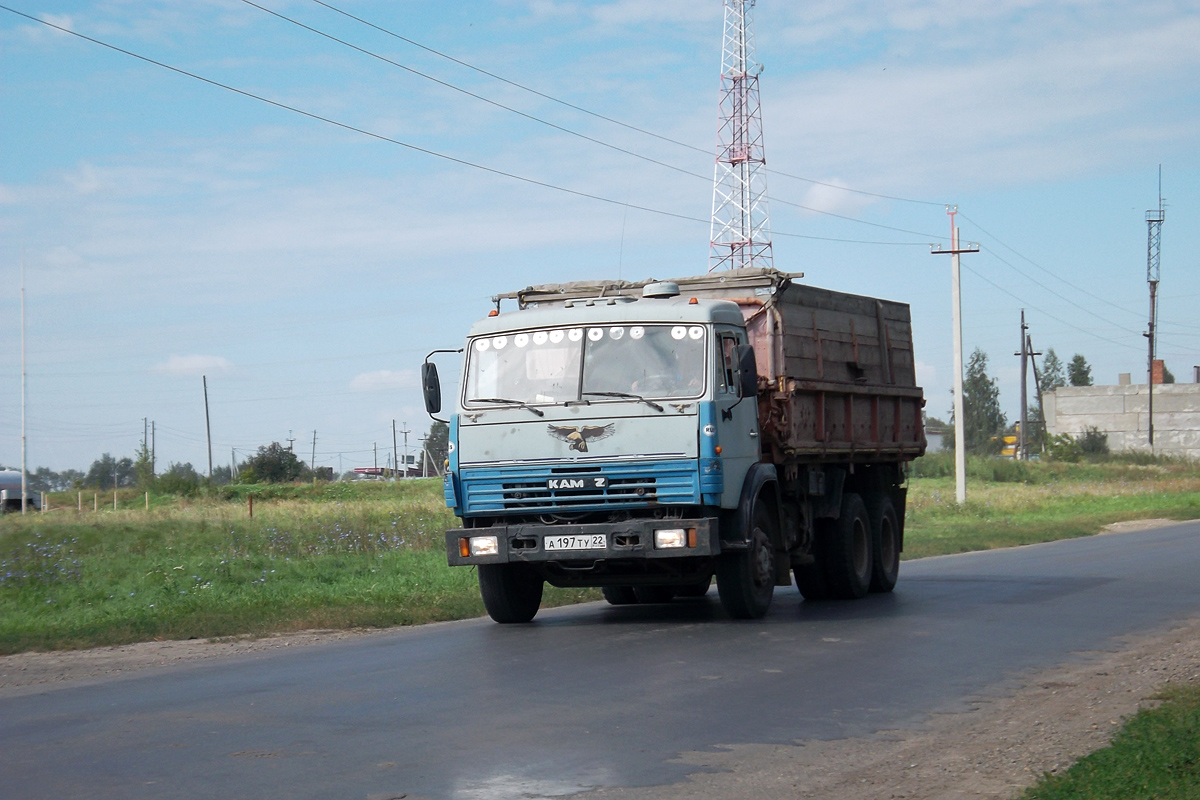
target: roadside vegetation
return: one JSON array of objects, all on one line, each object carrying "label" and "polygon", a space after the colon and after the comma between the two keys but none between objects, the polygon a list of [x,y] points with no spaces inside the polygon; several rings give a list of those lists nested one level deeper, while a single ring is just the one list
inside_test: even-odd
[{"label": "roadside vegetation", "polygon": [[[284,631],[415,624],[483,615],[474,570],[446,566],[443,532],[457,522],[443,505],[440,480],[230,485],[171,494],[151,492],[149,511],[143,491],[117,489],[117,510],[112,510],[112,494],[70,491],[50,494],[51,512],[0,518],[0,653],[75,648],[139,641],[267,634]],[[988,458],[970,458],[968,503],[960,508],[954,501],[953,456],[939,452],[915,461],[910,484],[904,558],[1034,543],[1095,533],[1106,523],[1147,517],[1200,518],[1200,468],[1191,463],[1158,459],[1110,457],[1107,461],[1024,463]],[[547,587],[544,606],[600,599],[596,590],[559,590]]]},{"label": "roadside vegetation", "polygon": [[1200,686],[1170,687],[1157,697],[1163,703],[1156,708],[1144,709],[1134,716],[1115,737],[1111,745],[1087,756],[1062,773],[1045,777],[1023,794],[1021,800],[1192,800],[1200,796]]}]

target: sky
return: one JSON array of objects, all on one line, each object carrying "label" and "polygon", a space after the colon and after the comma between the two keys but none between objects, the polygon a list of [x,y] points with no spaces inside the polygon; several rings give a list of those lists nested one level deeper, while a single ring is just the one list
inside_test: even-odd
[{"label": "sky", "polygon": [[[133,457],[152,419],[158,465],[185,461],[207,471],[203,377],[207,382],[214,466],[291,437],[304,460],[343,470],[385,462],[394,422],[414,453],[430,424],[419,397],[419,365],[430,350],[459,347],[471,322],[491,309],[490,296],[537,283],[604,278],[665,278],[707,270],[724,7],[716,0],[500,0],[446,4],[360,0],[128,0],[0,0],[7,7],[112,46],[101,46],[0,8],[0,465],[20,464],[21,272],[25,270],[28,466],[84,469],[103,453]],[[1159,353],[1180,382],[1200,363],[1200,323],[1190,311],[1200,298],[1200,47],[1200,9],[1194,3],[1012,0],[761,0],[754,8],[775,266],[814,285],[910,303],[919,373],[931,415],[948,418],[952,381],[950,263],[929,248],[948,241],[952,203],[964,241],[980,242],[981,253],[962,256],[963,345],[986,352],[1010,421],[1019,415],[1020,312],[1024,309],[1035,350],[1086,356],[1098,384],[1146,380],[1146,209],[1157,208],[1159,165],[1167,218],[1162,229]],[[443,378],[456,381],[454,361],[442,360]]]}]

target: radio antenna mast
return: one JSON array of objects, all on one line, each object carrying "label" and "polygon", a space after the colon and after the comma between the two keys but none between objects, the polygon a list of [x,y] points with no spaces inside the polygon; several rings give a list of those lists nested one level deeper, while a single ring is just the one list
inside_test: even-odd
[{"label": "radio antenna mast", "polygon": [[714,182],[709,271],[773,266],[765,174],[765,157],[758,78],[763,68],[756,60],[750,12],[756,0],[724,0],[724,29],[718,136]]}]

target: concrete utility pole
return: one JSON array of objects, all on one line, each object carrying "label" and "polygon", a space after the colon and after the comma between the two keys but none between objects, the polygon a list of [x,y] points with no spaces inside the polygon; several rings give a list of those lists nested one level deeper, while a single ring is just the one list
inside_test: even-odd
[{"label": "concrete utility pole", "polygon": [[152,474],[156,474],[156,422],[151,420],[151,445],[150,449],[151,453],[151,460]]},{"label": "concrete utility pole", "polygon": [[404,475],[407,479],[407,475],[409,460],[409,455],[408,436],[411,430],[407,429],[407,423],[402,423],[405,427],[400,431],[403,435],[405,444],[404,449],[404,453],[405,457],[404,462]]},{"label": "concrete utility pole", "polygon": [[[396,423],[394,419],[392,421],[393,447],[393,463],[398,467],[398,457],[397,438]],[[398,479],[395,469],[393,472],[393,482]]]},{"label": "concrete utility pole", "polygon": [[21,514],[25,515],[28,502],[27,459],[26,416],[27,379],[26,374],[26,326],[25,303],[25,267],[24,250],[22,250],[21,269],[21,288],[20,292],[21,308],[21,450]]},{"label": "concrete utility pole", "polygon": [[1148,338],[1148,442],[1152,452],[1154,444],[1153,399],[1153,388],[1155,380],[1155,358],[1156,346],[1157,290],[1160,278],[1161,234],[1161,227],[1165,217],[1160,164],[1159,169],[1159,198],[1158,209],[1146,211],[1146,219],[1148,226],[1147,279],[1149,289],[1149,312],[1148,333],[1142,334]]},{"label": "concrete utility pole", "polygon": [[945,250],[939,245],[931,249],[932,254],[950,254],[952,258],[952,322],[954,365],[955,460],[956,464],[956,500],[959,505],[965,503],[966,497],[965,438],[963,388],[963,358],[961,312],[960,253],[979,253],[979,244],[970,242],[966,247],[959,248],[959,232],[954,219],[957,212],[957,206],[947,206],[947,213],[951,219],[951,249]]},{"label": "concrete utility pole", "polygon": [[213,470],[212,459],[211,429],[210,424],[209,405],[208,401],[206,376],[202,376],[204,392],[204,397],[206,424],[206,432],[208,456],[208,476],[211,481]]},{"label": "concrete utility pole", "polygon": [[310,468],[314,474],[314,481],[315,479],[315,471],[316,467],[315,462],[315,449],[317,438],[317,432],[315,429],[313,433],[312,448],[312,454],[310,462]]}]

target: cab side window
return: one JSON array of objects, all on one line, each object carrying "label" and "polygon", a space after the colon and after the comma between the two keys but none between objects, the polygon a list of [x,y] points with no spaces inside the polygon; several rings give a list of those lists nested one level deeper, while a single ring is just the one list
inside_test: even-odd
[{"label": "cab side window", "polygon": [[737,394],[736,369],[736,354],[737,340],[732,334],[721,334],[719,341],[718,357],[720,361],[720,374],[719,391],[726,394]]}]

